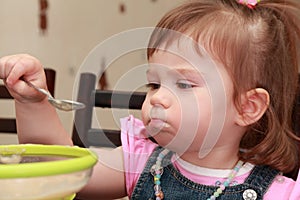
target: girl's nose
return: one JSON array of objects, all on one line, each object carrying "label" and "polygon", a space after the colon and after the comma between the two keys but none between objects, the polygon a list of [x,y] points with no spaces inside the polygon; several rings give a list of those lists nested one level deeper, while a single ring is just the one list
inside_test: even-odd
[{"label": "girl's nose", "polygon": [[163,86],[160,87],[160,88],[153,92],[150,98],[150,104],[155,105],[159,105],[165,108],[166,108],[170,107],[172,100],[173,96],[171,90]]}]

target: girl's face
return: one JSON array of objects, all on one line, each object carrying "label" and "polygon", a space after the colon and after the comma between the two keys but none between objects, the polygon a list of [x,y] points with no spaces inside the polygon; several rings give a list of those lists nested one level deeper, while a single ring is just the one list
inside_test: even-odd
[{"label": "girl's face", "polygon": [[[199,67],[195,67],[191,64],[178,56],[164,51],[157,51],[149,60],[149,68],[147,72],[148,85],[149,89],[142,108],[142,118],[148,133],[155,138],[159,145],[164,146],[178,153],[183,153],[187,151],[199,152],[204,140],[214,145],[203,149],[207,152],[220,145],[226,141],[229,135],[227,135],[234,126],[234,119],[236,112],[233,105],[232,98],[232,83],[227,73],[223,67],[218,67],[211,63],[212,66],[205,66],[206,70],[201,71],[201,57]],[[222,82],[223,86],[220,97],[212,100],[211,91],[207,84],[210,78],[206,79],[207,72],[209,68],[217,68],[218,76]],[[213,110],[221,111],[217,115],[224,114],[224,118],[217,123],[223,127],[218,134],[218,130],[211,132],[210,127],[213,118]],[[205,139],[209,131],[210,137]],[[217,139],[222,137],[222,141]]]}]

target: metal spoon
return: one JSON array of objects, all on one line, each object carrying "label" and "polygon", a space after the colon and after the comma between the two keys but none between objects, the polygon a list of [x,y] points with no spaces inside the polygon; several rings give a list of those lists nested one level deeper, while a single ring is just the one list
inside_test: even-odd
[{"label": "metal spoon", "polygon": [[56,108],[60,110],[66,111],[70,111],[84,108],[85,106],[84,104],[79,102],[68,100],[60,99],[56,99],[46,90],[38,87],[34,85],[29,81],[21,77],[21,81],[22,80],[28,84],[31,87],[35,89],[39,92],[46,95],[48,98],[49,103],[53,105]]}]

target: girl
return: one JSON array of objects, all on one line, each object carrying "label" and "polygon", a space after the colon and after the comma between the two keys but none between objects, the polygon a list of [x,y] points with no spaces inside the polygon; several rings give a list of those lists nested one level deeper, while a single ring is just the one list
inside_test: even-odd
[{"label": "girl", "polygon": [[[300,178],[295,181],[282,175],[297,168],[297,156],[296,137],[291,130],[291,113],[297,87],[298,61],[300,30],[299,14],[300,4],[289,0],[198,0],[184,4],[166,14],[158,24],[150,40],[148,51],[149,68],[147,74],[149,90],[142,109],[142,121],[131,116],[121,119],[122,139],[122,146],[106,153],[103,149],[99,152],[101,161],[95,168],[91,180],[78,196],[87,199],[112,199],[128,195],[132,199],[198,199],[202,200],[225,199],[243,199],[247,200],[264,199],[300,199]],[[55,111],[44,96],[38,94],[23,82],[19,80],[21,76],[42,87],[46,87],[42,66],[38,60],[28,55],[15,55],[0,58],[0,78],[4,79],[8,89],[15,98],[19,139],[20,143],[36,143],[72,145],[69,134],[64,131]],[[148,139],[149,134],[158,142],[154,143]]]}]

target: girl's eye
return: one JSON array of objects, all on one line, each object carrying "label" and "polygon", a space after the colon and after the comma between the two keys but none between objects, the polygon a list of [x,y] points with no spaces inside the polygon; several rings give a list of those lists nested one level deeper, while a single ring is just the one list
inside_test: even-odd
[{"label": "girl's eye", "polygon": [[181,82],[177,82],[176,84],[178,88],[183,89],[189,89],[194,87],[195,85],[187,81],[179,81]]},{"label": "girl's eye", "polygon": [[155,90],[160,88],[160,84],[156,83],[150,83],[146,84],[146,87],[152,90]]}]

